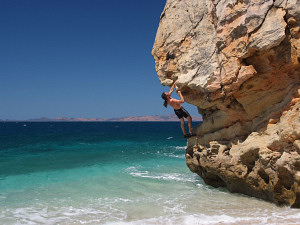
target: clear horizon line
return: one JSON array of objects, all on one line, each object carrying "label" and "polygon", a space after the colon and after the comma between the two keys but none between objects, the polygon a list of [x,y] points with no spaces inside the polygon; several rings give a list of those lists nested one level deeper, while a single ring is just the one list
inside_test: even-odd
[{"label": "clear horizon line", "polygon": [[[100,121],[98,122],[105,121],[109,121],[129,119],[131,118],[132,119],[136,118],[136,119],[140,118],[141,120],[144,116],[146,120],[146,117],[157,117],[162,119],[163,120],[164,119],[160,117],[171,117],[176,118],[173,120],[177,119],[176,115],[170,114],[167,114],[163,115],[156,115],[136,116],[131,116],[113,117],[109,118],[95,117],[78,117],[64,116],[60,116],[53,118],[43,117],[24,119],[0,119],[0,121],[9,121],[16,122],[21,121],[19,122],[27,121],[25,122],[44,121],[61,121],[76,120],[72,122],[74,122],[78,121],[79,122],[82,120],[88,120],[86,121],[81,121],[83,122],[96,121],[94,122]],[[202,116],[200,115],[198,115],[196,116],[193,115],[191,116],[197,120],[202,120]]]}]

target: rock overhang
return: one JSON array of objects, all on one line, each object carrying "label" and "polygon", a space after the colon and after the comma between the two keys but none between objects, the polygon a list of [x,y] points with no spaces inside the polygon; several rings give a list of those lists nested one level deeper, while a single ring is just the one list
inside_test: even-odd
[{"label": "rock overhang", "polygon": [[[177,89],[182,91],[186,101],[196,106],[203,117],[203,123],[194,129],[197,136],[189,139],[187,149],[187,164],[192,171],[197,173],[209,184],[216,186],[225,186],[231,191],[240,192],[281,204],[287,204],[298,208],[300,203],[299,163],[300,114],[299,110],[300,88],[300,0],[249,0],[245,1],[229,0],[212,1],[208,0],[168,0],[162,15],[152,52],[155,60],[157,73],[162,84],[169,86],[177,79]],[[286,166],[280,167],[275,163],[283,157],[293,159],[290,165],[286,160]],[[284,174],[292,179],[286,182]],[[253,148],[252,143],[260,143],[257,147]],[[265,155],[273,159],[267,162]],[[242,151],[247,151],[243,157]]]}]

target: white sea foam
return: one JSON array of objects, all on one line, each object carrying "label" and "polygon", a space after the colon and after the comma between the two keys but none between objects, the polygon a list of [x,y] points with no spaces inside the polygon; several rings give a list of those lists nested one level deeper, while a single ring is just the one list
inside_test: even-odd
[{"label": "white sea foam", "polygon": [[[182,214],[181,215],[186,213],[185,211],[186,205],[184,204],[179,203],[175,203],[174,204],[174,199],[170,200],[165,200],[164,203],[164,207],[163,205],[164,211],[167,214],[174,215],[178,215]],[[176,202],[178,200],[176,199],[175,199]]]},{"label": "white sea foam", "polygon": [[185,159],[185,155],[183,154],[179,155],[172,153],[165,153],[162,155],[172,158],[178,158]]},{"label": "white sea foam", "polygon": [[[248,216],[234,216],[223,214],[216,215],[196,214],[188,215],[186,214],[184,205],[179,204],[172,207],[164,206],[165,216],[156,217],[131,221],[131,220],[127,218],[127,212],[119,210],[110,205],[106,205],[104,210],[95,205],[93,208],[89,207],[82,207],[78,208],[72,207],[54,207],[34,208],[30,207],[26,208],[18,208],[14,210],[2,210],[0,218],[5,218],[7,222],[6,224],[46,224],[50,225],[59,224],[95,224],[118,225],[140,225],[144,224],[151,225],[171,225],[175,224],[188,225],[209,225],[220,224],[224,225],[239,224],[250,224],[261,225],[266,224],[270,225],[283,224],[299,224],[300,213],[292,214],[289,215],[288,213],[280,215],[274,213],[273,215],[268,217],[262,213],[258,215]],[[164,204],[169,204],[166,200]],[[216,208],[216,214],[218,211]]]},{"label": "white sea foam", "polygon": [[139,170],[135,167],[130,167],[125,170],[129,172],[129,174],[135,177],[147,178],[154,179],[170,181],[177,181],[190,182],[194,182],[196,181],[195,177],[191,176],[185,176],[184,174],[176,173],[160,173],[150,172],[146,170]]},{"label": "white sea foam", "polygon": [[77,208],[72,206],[66,207],[59,207],[55,206],[42,208],[36,207],[19,208],[2,211],[0,215],[0,218],[4,218],[8,221],[12,221],[8,224],[47,224],[51,225],[58,224],[102,224],[107,221],[117,220],[125,220],[127,216],[125,212],[114,207],[114,204],[108,203],[97,205],[82,206]]},{"label": "white sea foam", "polygon": [[299,224],[299,218],[295,219],[291,218],[274,219],[270,219],[263,217],[236,217],[225,215],[213,215],[197,214],[192,215],[178,216],[164,216],[153,218],[141,220],[124,222],[120,222],[106,223],[106,225],[178,225],[176,224],[185,225],[213,225],[217,224],[228,225],[238,224],[257,225],[262,225],[266,224],[270,225],[281,224]]},{"label": "white sea foam", "polygon": [[168,140],[173,139],[173,137],[169,137],[167,138]]},{"label": "white sea foam", "polygon": [[175,146],[175,149],[178,149],[176,150],[180,149],[184,149],[185,151],[186,147],[187,146]]},{"label": "white sea foam", "polygon": [[168,151],[166,152],[162,152],[163,155],[171,158],[178,158],[185,159],[185,151],[186,147],[184,146],[169,146],[171,147],[168,147],[173,150],[171,151],[168,149]]},{"label": "white sea foam", "polygon": [[[289,208],[278,208],[274,206],[270,208],[258,208],[250,210],[241,206],[237,208],[231,207],[230,203],[224,205],[215,203],[207,210],[201,206],[201,203],[194,205],[200,213],[192,214],[189,211],[191,206],[195,202],[188,200],[184,200],[184,198],[192,198],[182,192],[182,195],[169,195],[171,196],[161,195],[154,198],[151,196],[141,196],[137,199],[119,198],[104,198],[94,199],[90,202],[84,204],[64,206],[67,202],[60,200],[55,201],[45,207],[41,204],[34,206],[22,208],[14,208],[0,210],[0,224],[59,224],[63,225],[70,224],[79,224],[136,225],[145,224],[170,225],[174,224],[191,225],[197,224],[206,225],[223,224],[221,225],[244,224],[268,224],[272,225],[283,224],[299,224],[300,218],[300,212]],[[163,213],[159,217],[154,211],[157,207],[161,207]],[[147,205],[148,209],[140,210],[139,205],[144,207]],[[213,197],[218,199],[218,196]]]}]

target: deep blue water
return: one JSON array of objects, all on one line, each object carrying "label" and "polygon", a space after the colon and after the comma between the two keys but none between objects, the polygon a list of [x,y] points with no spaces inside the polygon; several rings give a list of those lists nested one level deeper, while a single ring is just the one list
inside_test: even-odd
[{"label": "deep blue water", "polygon": [[286,208],[279,208],[269,203],[241,195],[232,194],[223,189],[215,189],[205,185],[199,176],[190,172],[185,163],[185,152],[186,140],[182,135],[179,122],[49,122],[37,123],[20,122],[16,123],[0,123],[0,224],[118,224],[122,223],[141,224],[212,224],[220,222],[228,224],[244,222],[256,224],[264,223],[275,224],[287,219],[291,225],[300,219],[300,211]]},{"label": "deep blue water", "polygon": [[179,124],[171,122],[166,123],[132,122],[127,123],[121,122],[74,122],[60,123],[56,122],[30,123],[0,123],[0,175],[6,176],[9,175],[24,174],[45,171],[68,169],[85,166],[109,164],[117,161],[124,164],[142,160],[147,160],[154,157],[159,158],[155,151],[167,146],[185,146],[186,140],[181,136]]}]

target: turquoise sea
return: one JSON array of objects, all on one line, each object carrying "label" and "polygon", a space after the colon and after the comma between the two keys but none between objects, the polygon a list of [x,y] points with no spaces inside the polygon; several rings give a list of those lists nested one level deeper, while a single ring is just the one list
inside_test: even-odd
[{"label": "turquoise sea", "polygon": [[239,194],[232,194],[223,189],[216,189],[206,185],[199,176],[189,171],[185,162],[185,152],[186,140],[182,137],[179,122],[56,122],[31,122],[0,123],[0,224],[129,224],[300,224],[300,209],[280,208],[267,202]]}]

